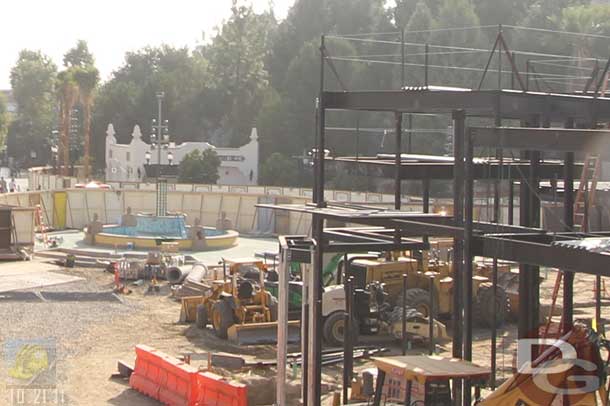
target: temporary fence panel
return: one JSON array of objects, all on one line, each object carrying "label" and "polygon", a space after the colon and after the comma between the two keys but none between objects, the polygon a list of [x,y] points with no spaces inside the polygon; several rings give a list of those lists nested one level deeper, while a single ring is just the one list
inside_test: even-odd
[{"label": "temporary fence panel", "polygon": [[67,192],[53,192],[53,223],[54,227],[58,229],[62,229],[66,228],[67,197]]},{"label": "temporary fence panel", "polygon": [[86,204],[85,200],[86,196],[86,189],[77,189],[75,190],[71,190],[67,192],[68,206],[68,212],[66,218],[66,224],[68,228],[74,228],[81,229],[87,225],[88,221],[88,214],[86,211]]},{"label": "temporary fence panel", "polygon": [[199,193],[179,192],[175,193],[181,195],[182,203],[182,211],[186,216],[186,220],[187,224],[192,225],[195,223],[195,219],[199,219],[201,223],[201,213],[200,213],[202,204],[203,194]]},{"label": "temporary fence panel", "polygon": [[29,246],[34,244],[35,210],[32,208],[14,208],[12,211],[12,219],[14,231],[13,237],[16,241],[12,241],[19,245],[25,245]]}]

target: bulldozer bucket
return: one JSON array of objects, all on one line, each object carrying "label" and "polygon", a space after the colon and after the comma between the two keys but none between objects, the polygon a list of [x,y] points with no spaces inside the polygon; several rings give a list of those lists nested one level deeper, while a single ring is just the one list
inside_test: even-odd
[{"label": "bulldozer bucket", "polygon": [[[406,333],[411,336],[420,337],[424,339],[429,339],[429,326],[427,318],[417,318],[413,318],[407,321],[406,326]],[[447,332],[445,325],[437,320],[434,320],[433,334],[435,339],[446,340],[450,338]],[[398,321],[391,324],[392,335],[399,339],[402,337],[402,321]]]},{"label": "bulldozer bucket", "polygon": [[[277,336],[278,322],[266,322],[264,323],[235,324],[228,328],[228,336],[229,340],[240,345],[277,344]],[[288,343],[295,343],[300,341],[300,321],[288,321]]]}]

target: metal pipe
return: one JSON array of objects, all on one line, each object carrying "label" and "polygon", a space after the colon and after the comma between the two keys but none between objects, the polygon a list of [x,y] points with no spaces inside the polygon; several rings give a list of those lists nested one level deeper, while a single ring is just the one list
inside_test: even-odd
[{"label": "metal pipe", "polygon": [[401,209],[401,160],[402,144],[402,113],[398,112],[395,112],[395,178],[395,202],[394,207],[397,211]]}]

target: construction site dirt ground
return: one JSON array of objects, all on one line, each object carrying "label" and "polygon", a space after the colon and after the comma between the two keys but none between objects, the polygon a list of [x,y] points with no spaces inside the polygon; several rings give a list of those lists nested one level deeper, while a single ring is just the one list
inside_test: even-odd
[{"label": "construction site dirt ground", "polygon": [[[57,347],[56,370],[56,388],[62,394],[65,405],[152,405],[159,404],[131,389],[125,380],[110,378],[117,370],[117,360],[123,360],[132,363],[135,357],[134,348],[136,344],[146,344],[172,355],[217,351],[242,354],[247,358],[273,359],[276,353],[274,346],[239,347],[216,338],[211,331],[202,331],[193,326],[178,323],[180,305],[169,296],[169,289],[165,284],[159,293],[147,294],[147,283],[141,286],[129,286],[134,291],[129,295],[121,295],[120,300],[107,295],[80,297],[73,292],[104,293],[113,289],[113,275],[97,269],[58,269],[52,272],[83,278],[77,281],[43,288],[44,292],[57,292],[44,301],[29,300],[25,297],[0,294],[0,316],[3,326],[0,332],[3,354],[0,370],[3,404],[16,404],[14,390],[7,386],[5,378],[11,365],[7,362],[4,349],[9,341],[52,337]],[[498,379],[511,375],[512,355],[515,347],[516,325],[509,324],[498,331]],[[593,277],[580,275],[575,282],[575,318],[585,319],[593,316]],[[474,329],[474,360],[482,365],[489,365],[490,349],[489,332],[482,329]],[[338,365],[324,368],[325,388],[339,391],[341,369]],[[555,277],[555,272],[550,272],[542,284],[541,301],[549,304]],[[450,354],[451,342],[440,344],[440,355]],[[371,366],[371,362],[356,362],[356,370]],[[420,347],[409,352],[421,353],[427,350]],[[24,270],[35,263],[20,263]],[[388,354],[398,354],[398,349],[395,345]],[[267,385],[265,391],[272,391]],[[35,292],[40,289],[28,289]]]}]

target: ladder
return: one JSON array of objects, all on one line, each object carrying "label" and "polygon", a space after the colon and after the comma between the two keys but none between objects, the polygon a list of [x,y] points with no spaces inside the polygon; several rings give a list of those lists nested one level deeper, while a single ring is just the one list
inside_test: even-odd
[{"label": "ladder", "polygon": [[47,233],[48,229],[44,223],[42,209],[40,205],[36,205],[35,216],[35,232],[41,234],[40,238],[46,248],[48,245],[48,238]]},{"label": "ladder", "polygon": [[[600,161],[598,155],[588,155],[585,159],[582,171],[578,190],[574,204],[574,219],[573,217],[574,228],[578,227],[580,231],[584,232],[588,231],[588,214],[595,203],[595,193],[600,175]],[[559,269],[553,291],[551,305],[546,325],[544,330],[543,337],[547,337],[550,329],[555,308],[563,277],[563,272]],[[562,328],[563,316],[559,328],[560,332]]]},{"label": "ladder", "polygon": [[590,209],[595,205],[596,190],[601,168],[599,157],[596,155],[588,155],[584,162],[578,189],[574,205],[574,226],[579,228],[579,231],[587,231],[587,226],[585,223],[588,219],[586,213],[590,213]]}]

